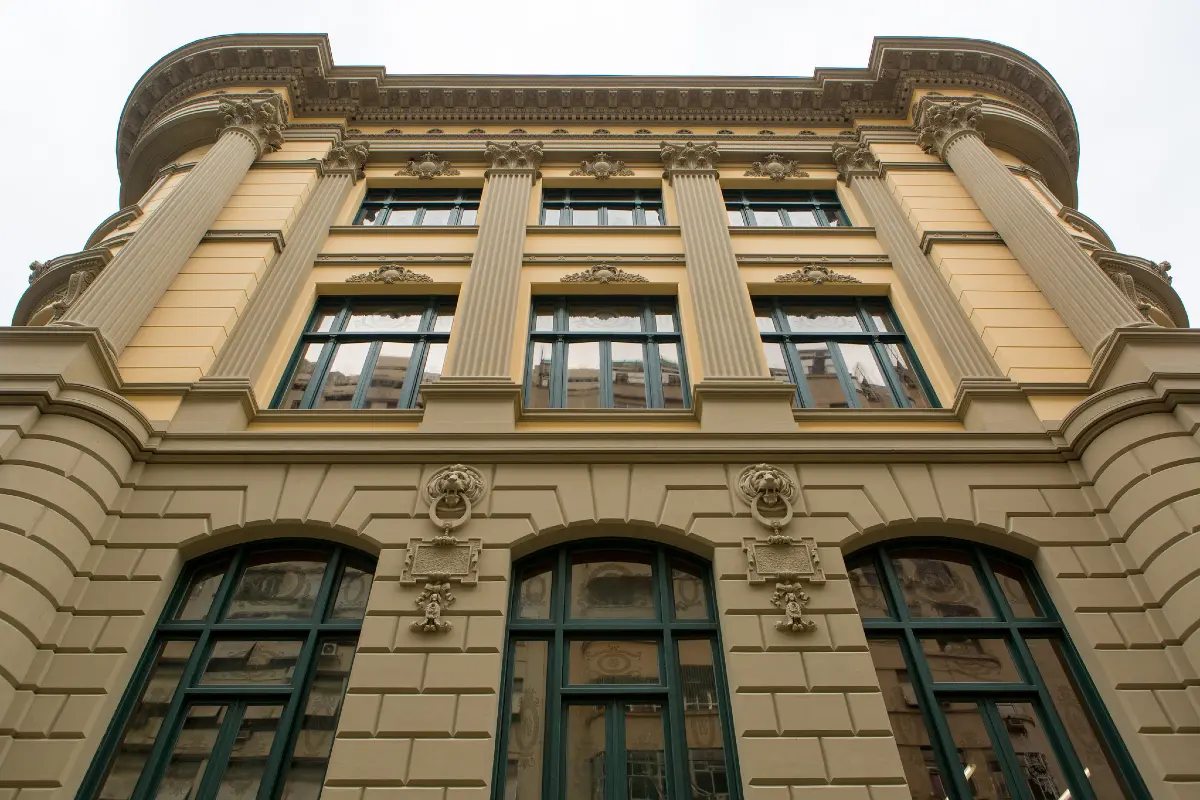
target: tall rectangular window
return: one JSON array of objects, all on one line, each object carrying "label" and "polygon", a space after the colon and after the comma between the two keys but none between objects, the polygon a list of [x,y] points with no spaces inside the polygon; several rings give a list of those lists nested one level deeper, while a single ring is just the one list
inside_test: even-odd
[{"label": "tall rectangular window", "polygon": [[725,190],[724,195],[729,225],[733,227],[838,227],[849,226],[850,222],[833,191],[751,190]]},{"label": "tall rectangular window", "polygon": [[904,332],[886,300],[873,298],[775,298],[756,298],[755,311],[769,370],[774,378],[797,384],[796,405],[807,408],[936,408],[936,398],[921,369]]},{"label": "tall rectangular window", "polygon": [[543,192],[541,225],[592,226],[659,226],[665,224],[663,216],[661,191],[656,189],[594,190],[589,189],[547,189]]},{"label": "tall rectangular window", "polygon": [[400,227],[413,226],[476,226],[481,193],[480,189],[369,189],[354,222],[355,225]]},{"label": "tall rectangular window", "polygon": [[273,407],[287,409],[374,409],[423,408],[420,386],[436,382],[442,373],[455,307],[455,297],[378,298],[374,297],[326,299],[317,306],[299,343],[289,374],[278,390]]},{"label": "tall rectangular window", "polygon": [[527,408],[685,408],[689,403],[681,337],[673,298],[620,298],[565,297],[534,299],[525,390]]}]

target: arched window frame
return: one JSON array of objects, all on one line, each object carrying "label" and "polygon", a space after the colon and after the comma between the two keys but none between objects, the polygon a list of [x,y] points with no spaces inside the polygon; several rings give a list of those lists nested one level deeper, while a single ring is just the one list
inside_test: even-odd
[{"label": "arched window frame", "polygon": [[[729,800],[742,800],[743,796],[729,699],[730,693],[711,566],[707,560],[662,544],[627,538],[583,539],[533,553],[512,564],[499,711],[492,798],[504,800],[516,641],[536,639],[548,641],[545,736],[542,783],[542,797],[563,797],[564,700],[594,697],[598,700],[624,696],[665,697],[668,702],[665,757],[670,770],[669,800],[689,800],[690,779],[686,754],[683,687],[675,644],[680,635],[712,640],[713,664]],[[652,557],[656,619],[571,619],[567,613],[572,554],[590,551],[622,551]],[[665,688],[632,684],[569,687],[567,676],[567,638],[591,634],[606,636],[661,635],[660,662]],[[672,611],[674,596],[670,570],[673,561],[691,567],[704,583],[707,618],[703,620],[676,620]],[[519,619],[518,614],[522,576],[543,565],[552,565],[551,612],[549,620]]]},{"label": "arched window frame", "polygon": [[[343,567],[352,563],[369,570],[373,580],[377,558],[360,550],[317,539],[290,538],[261,540],[215,551],[187,562],[174,585],[78,791],[77,800],[91,800],[100,796],[127,727],[143,696],[165,642],[187,640],[194,641],[155,740],[131,796],[135,800],[147,799],[162,779],[188,698],[211,697],[216,702],[258,704],[273,697],[285,699],[258,797],[277,797],[288,775],[284,762],[293,752],[302,721],[301,704],[308,698],[316,672],[317,645],[323,636],[353,636],[356,652],[364,618],[329,620]],[[285,552],[291,550],[325,553],[328,558],[310,619],[302,621],[276,620],[216,621],[226,610],[249,558],[274,551]],[[289,634],[304,638],[291,684],[284,686],[195,686],[208,655],[213,637],[275,639]],[[185,599],[194,577],[227,561],[221,580],[203,620],[174,620]],[[206,778],[198,789],[204,793],[215,787],[215,781]],[[230,744],[219,740],[218,747]]]},{"label": "arched window frame", "polygon": [[[898,539],[863,548],[844,556],[848,571],[868,562],[877,570],[890,618],[864,617],[862,621],[867,639],[900,638],[906,665],[942,776],[954,787],[950,797],[972,797],[961,768],[949,758],[958,750],[938,703],[958,697],[1035,697],[1051,734],[1049,741],[1070,782],[1080,787],[1073,800],[1097,800],[1072,747],[1063,747],[1069,736],[1026,643],[1027,636],[1060,640],[1067,674],[1079,690],[1084,707],[1098,729],[1102,744],[1109,749],[1118,778],[1135,799],[1152,798],[1132,759],[1053,602],[1033,565],[1027,559],[1002,550],[957,539],[925,537]],[[994,618],[966,617],[911,617],[889,553],[910,548],[930,548],[958,551],[971,557],[973,570],[998,615]],[[984,683],[935,683],[922,653],[919,636],[948,632],[1006,637],[1018,671],[1026,679],[1022,684]],[[992,569],[994,562],[1019,569],[1043,614],[1037,618],[1020,618],[1013,611]],[[1009,775],[1018,772],[1015,764],[1004,763]],[[1001,760],[1008,761],[1011,754],[999,753]],[[1024,797],[1022,788],[1016,796]]]}]

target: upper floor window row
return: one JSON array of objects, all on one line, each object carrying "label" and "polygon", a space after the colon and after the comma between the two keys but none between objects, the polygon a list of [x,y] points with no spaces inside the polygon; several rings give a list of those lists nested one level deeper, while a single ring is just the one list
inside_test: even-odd
[{"label": "upper floor window row", "polygon": [[724,195],[729,225],[735,227],[848,227],[851,223],[840,205],[835,191],[725,190]]},{"label": "upper floor window row", "polygon": [[664,226],[661,191],[656,189],[594,190],[567,189],[546,189],[543,193],[541,217],[541,225],[586,226]]},{"label": "upper floor window row", "polygon": [[401,189],[370,189],[353,224],[375,226],[476,226],[481,193],[480,189],[443,189],[423,190]]}]

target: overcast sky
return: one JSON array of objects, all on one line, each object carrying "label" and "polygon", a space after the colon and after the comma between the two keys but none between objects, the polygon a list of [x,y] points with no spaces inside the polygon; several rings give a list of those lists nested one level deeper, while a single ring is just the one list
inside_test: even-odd
[{"label": "overcast sky", "polygon": [[1102,224],[1122,252],[1173,264],[1174,286],[1200,327],[1200,267],[1195,230],[1200,224],[1200,159],[1194,142],[1200,126],[1200,104],[1189,92],[1200,62],[1200,4],[1197,0],[1085,1],[924,2],[899,0],[753,2],[516,2],[332,2],[325,0],[166,2],[31,2],[0,0],[0,30],[4,30],[10,99],[0,106],[0,138],[6,161],[0,201],[4,259],[0,268],[0,325],[7,322],[28,281],[28,263],[78,251],[96,225],[119,207],[114,135],[125,98],[143,72],[168,52],[197,38],[236,32],[327,32],[336,64],[385,66],[392,73],[679,74],[809,76],[815,67],[865,67],[875,35],[959,36],[992,40],[1019,49],[1041,63],[1062,85],[1078,119],[1081,137],[1080,210]]}]

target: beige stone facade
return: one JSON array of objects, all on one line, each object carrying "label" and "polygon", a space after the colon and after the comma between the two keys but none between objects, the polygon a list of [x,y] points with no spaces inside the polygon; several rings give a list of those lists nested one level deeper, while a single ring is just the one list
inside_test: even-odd
[{"label": "beige stone facade", "polygon": [[[711,565],[724,683],[712,701],[731,731],[734,787],[716,796],[764,800],[895,800],[915,796],[895,715],[915,715],[872,651],[847,560],[877,544],[925,537],[983,544],[1031,562],[1088,674],[1130,767],[1141,777],[1123,796],[1200,799],[1200,346],[1163,266],[1120,251],[1074,204],[1079,135],[1066,97],[1037,62],[999,45],[967,40],[877,39],[867,69],[819,70],[814,79],[411,77],[334,63],[325,37],[251,34],[203,40],[163,57],[133,89],[117,133],[123,204],[78,251],[37,266],[11,326],[0,336],[0,800],[99,795],[85,781],[185,564],[240,543],[297,537],[345,545],[378,560],[322,791],[334,800],[535,798],[537,788],[495,787],[512,674],[506,672],[514,562],[562,544],[609,537],[665,544]],[[528,408],[530,311],[548,297],[675,303],[688,398],[676,408]],[[314,308],[326,298],[458,298],[441,380],[420,385],[423,408],[274,408]],[[796,386],[772,377],[755,304],[771,298],[887,300],[919,364],[925,401],[861,408],[793,408]],[[479,542],[476,582],[454,583],[445,632],[415,631],[422,585],[406,579],[410,544],[448,534],[431,520],[430,478],[453,463],[476,469],[484,487],[467,516],[454,518],[448,535]],[[778,534],[814,540],[825,582],[802,582],[812,630],[778,630],[773,584],[748,582],[746,542]],[[355,224],[370,190],[481,190],[477,225],[399,227]],[[547,192],[596,190],[660,192],[662,225],[543,225]],[[722,191],[832,192],[848,225],[730,226]],[[744,469],[772,464],[792,483],[789,523],[773,531],[759,495],[738,488]],[[645,280],[571,278],[601,263]],[[600,179],[597,160],[621,169]],[[519,675],[545,668],[521,660]]]}]

